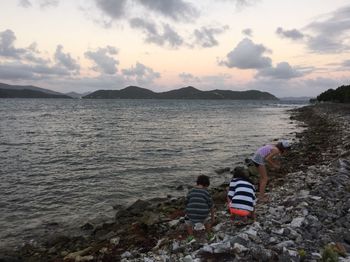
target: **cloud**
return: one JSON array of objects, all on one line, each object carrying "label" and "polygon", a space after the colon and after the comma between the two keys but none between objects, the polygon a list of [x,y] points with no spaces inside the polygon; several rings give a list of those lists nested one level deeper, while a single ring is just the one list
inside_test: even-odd
[{"label": "cloud", "polygon": [[[60,0],[40,0],[36,2],[38,2],[40,7],[42,8],[51,7],[55,7],[59,5]],[[25,8],[33,7],[32,6],[32,2],[29,0],[19,0],[19,5]]]},{"label": "cloud", "polygon": [[56,51],[54,55],[56,62],[57,60],[58,65],[62,66],[71,71],[74,71],[79,72],[80,68],[80,65],[75,61],[77,60],[73,59],[69,53],[63,53],[63,47],[62,45],[58,45],[56,49]]},{"label": "cloud", "polygon": [[26,64],[19,62],[12,62],[10,63],[4,63],[0,64],[0,79],[11,80],[36,80],[47,79],[52,77],[65,76],[69,76],[71,72],[62,67],[56,65],[52,66],[43,65],[37,64]]},{"label": "cloud", "polygon": [[183,44],[184,42],[183,38],[173,29],[167,24],[163,24],[163,32],[159,32],[157,27],[155,24],[140,18],[134,18],[129,21],[132,28],[142,30],[146,36],[145,41],[149,43],[153,43],[158,45],[161,46],[167,45],[173,48],[177,48]]},{"label": "cloud", "polygon": [[297,30],[298,29],[286,30],[282,29],[284,28],[278,27],[275,33],[284,38],[289,38],[293,40],[299,40],[304,38],[304,34]]},{"label": "cloud", "polygon": [[25,49],[20,48],[20,49],[15,48],[14,45],[15,40],[16,42],[16,37],[13,31],[8,29],[0,33],[0,56],[12,58],[19,58],[20,56],[26,52]]},{"label": "cloud", "polygon": [[197,17],[199,14],[198,10],[191,4],[182,0],[165,0],[167,1],[161,0],[136,0],[136,2],[138,2],[142,4],[142,5],[150,10],[177,21],[190,21]]},{"label": "cloud", "polygon": [[114,19],[118,19],[124,16],[126,3],[126,0],[94,0],[96,4],[97,7],[103,12],[111,18]]},{"label": "cloud", "polygon": [[318,21],[314,21],[306,26],[305,29],[311,31],[307,44],[310,49],[315,52],[322,53],[335,53],[340,52],[345,50],[349,50],[350,46],[349,38],[350,36],[350,6],[346,6],[328,14]]},{"label": "cloud", "polygon": [[350,59],[348,60],[343,61],[341,65],[344,67],[350,67]]},{"label": "cloud", "polygon": [[32,5],[30,1],[28,0],[20,0],[19,3],[19,5],[25,8],[31,7]]},{"label": "cloud", "polygon": [[41,0],[40,3],[40,7],[43,8],[50,7],[54,7],[58,6],[58,5],[60,1],[61,0]]},{"label": "cloud", "polygon": [[215,35],[218,35],[223,33],[230,27],[226,26],[224,26],[220,28],[210,28],[202,27],[199,29],[195,29],[194,32],[195,40],[195,44],[199,45],[202,47],[206,48],[216,46],[219,44],[217,40],[215,39]]},{"label": "cloud", "polygon": [[226,55],[226,61],[222,61],[218,64],[224,65],[230,68],[234,68],[235,67],[241,69],[258,69],[267,67],[271,67],[271,59],[268,57],[262,55],[266,52],[268,52],[267,48],[260,44],[254,44],[249,38],[244,38],[233,50]]},{"label": "cloud", "polygon": [[289,79],[303,76],[304,74],[299,70],[290,66],[288,62],[281,62],[276,65],[276,67],[269,67],[260,69],[256,77],[267,77],[277,79]]},{"label": "cloud", "polygon": [[109,46],[108,46],[104,48],[98,48],[98,50],[93,52],[94,51],[88,51],[84,53],[85,57],[93,61],[95,65],[92,69],[97,72],[99,72],[105,74],[112,75],[116,73],[118,71],[117,66],[119,63],[119,61],[115,59],[112,55],[117,55],[118,51],[115,47]]},{"label": "cloud", "polygon": [[183,72],[178,75],[182,80],[182,82],[187,83],[197,83],[201,81],[199,77],[195,77],[195,76],[189,73],[188,73]]},{"label": "cloud", "polygon": [[252,37],[252,33],[253,33],[252,29],[248,28],[247,28],[243,30],[242,29],[242,34],[243,34],[249,37]]},{"label": "cloud", "polygon": [[135,80],[138,84],[142,85],[144,84],[148,84],[152,83],[155,79],[160,78],[160,74],[159,72],[155,72],[152,68],[146,66],[138,62],[137,61],[136,65],[128,69],[122,69],[122,73],[126,78],[128,80]]}]

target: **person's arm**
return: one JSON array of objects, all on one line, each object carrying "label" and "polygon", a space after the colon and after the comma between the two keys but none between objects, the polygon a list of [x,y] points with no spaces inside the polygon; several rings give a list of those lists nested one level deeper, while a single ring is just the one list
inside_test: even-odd
[{"label": "person's arm", "polygon": [[279,169],[280,167],[280,165],[275,161],[273,159],[275,156],[280,154],[280,152],[277,148],[273,148],[271,151],[271,152],[268,156],[267,155],[265,159],[268,163],[270,165],[274,168]]}]

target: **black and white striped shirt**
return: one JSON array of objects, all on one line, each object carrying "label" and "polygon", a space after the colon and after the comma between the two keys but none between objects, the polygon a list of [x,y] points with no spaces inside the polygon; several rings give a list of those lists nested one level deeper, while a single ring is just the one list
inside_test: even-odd
[{"label": "black and white striped shirt", "polygon": [[196,223],[200,222],[203,223],[208,216],[211,208],[213,204],[212,199],[209,193],[206,189],[202,188],[194,188],[189,191],[189,192],[187,196],[186,207],[186,214],[188,218],[191,222]]},{"label": "black and white striped shirt", "polygon": [[243,178],[235,178],[230,181],[228,196],[231,201],[230,206],[231,207],[237,209],[245,210],[249,211],[253,211],[256,201],[255,190],[256,192],[254,185],[245,179]]}]

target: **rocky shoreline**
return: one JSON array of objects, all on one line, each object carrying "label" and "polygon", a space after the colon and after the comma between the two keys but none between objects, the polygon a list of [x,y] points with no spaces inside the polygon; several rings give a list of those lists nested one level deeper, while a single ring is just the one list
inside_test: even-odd
[{"label": "rocky shoreline", "polygon": [[27,244],[18,250],[3,252],[0,256],[0,261],[185,261],[320,261],[325,258],[334,259],[325,261],[350,261],[350,109],[350,105],[320,104],[301,108],[291,111],[291,119],[299,121],[302,126],[306,127],[301,133],[295,134],[298,140],[293,145],[293,150],[282,159],[283,169],[276,172],[271,171],[268,188],[271,201],[266,204],[257,204],[257,219],[253,224],[240,227],[233,225],[225,208],[225,186],[210,189],[216,208],[217,223],[213,230],[216,237],[211,241],[187,243],[183,220],[184,198],[163,198],[148,200],[139,200],[129,207],[118,211],[114,222],[98,225],[86,224],[81,227],[82,235],[75,237],[64,235],[57,235],[40,244]]}]

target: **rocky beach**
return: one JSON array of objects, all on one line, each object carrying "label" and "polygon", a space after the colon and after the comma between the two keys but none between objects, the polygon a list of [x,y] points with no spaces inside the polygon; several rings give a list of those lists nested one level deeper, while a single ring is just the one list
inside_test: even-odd
[{"label": "rocky beach", "polygon": [[[298,121],[303,130],[295,135],[291,151],[282,158],[282,169],[277,171],[269,170],[270,181],[267,188],[270,200],[267,204],[258,203],[256,210],[257,220],[249,225],[239,226],[233,224],[225,208],[226,185],[210,189],[216,208],[216,223],[213,230],[215,236],[212,240],[201,239],[188,243],[184,222],[184,198],[169,197],[148,200],[140,199],[127,208],[119,208],[116,212],[115,221],[101,224],[86,223],[79,229],[81,234],[72,236],[69,232],[51,236],[41,243],[28,243],[17,250],[1,251],[0,261],[184,261],[188,262],[193,261],[350,261],[350,104],[329,104],[325,103],[295,109],[290,112],[292,121]],[[223,167],[222,172],[229,172],[233,167],[227,168]]]}]

